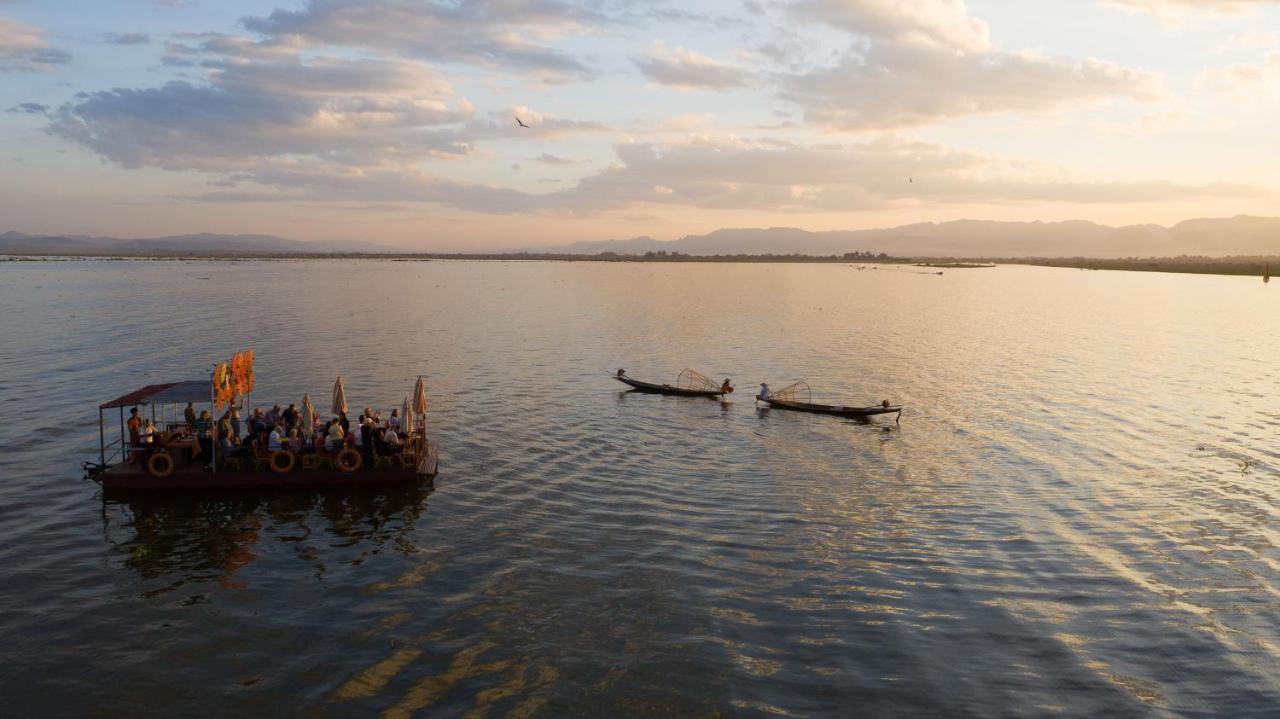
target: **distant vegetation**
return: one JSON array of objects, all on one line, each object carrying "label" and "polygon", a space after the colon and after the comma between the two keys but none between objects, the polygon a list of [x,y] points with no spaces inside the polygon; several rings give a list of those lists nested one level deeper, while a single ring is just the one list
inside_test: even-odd
[{"label": "distant vegetation", "polygon": [[915,263],[915,266],[933,268],[958,269],[967,269],[992,268],[997,265],[986,263],[981,264],[961,262],[927,262],[925,263]]},{"label": "distant vegetation", "polygon": [[623,254],[607,252],[592,255],[549,253],[369,253],[353,252],[331,253],[185,253],[15,253],[0,256],[0,262],[77,259],[174,261],[183,260],[254,261],[310,259],[357,259],[391,261],[459,260],[482,261],[644,262],[649,263],[768,263],[895,264],[947,269],[991,268],[999,264],[1016,264],[1090,270],[1109,270],[1259,276],[1280,270],[1280,256],[1243,256],[1221,257],[1193,256],[1101,259],[1093,258],[1039,258],[1029,257],[966,258],[895,257],[888,254],[857,251],[835,255],[777,254],[743,254],[697,255],[663,251],[651,251],[641,254]]},{"label": "distant vegetation", "polygon": [[1016,258],[996,260],[1003,263],[1097,270],[1115,270],[1205,274],[1262,276],[1269,268],[1272,273],[1280,271],[1280,256],[1239,256],[1223,257],[1185,256],[1159,258],[1153,257],[1144,258],[1134,257],[1110,259],[1084,258]]}]

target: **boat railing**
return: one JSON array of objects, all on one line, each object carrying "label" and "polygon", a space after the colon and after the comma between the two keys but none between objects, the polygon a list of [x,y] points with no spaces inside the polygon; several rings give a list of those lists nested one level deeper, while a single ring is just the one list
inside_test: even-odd
[{"label": "boat railing", "polygon": [[104,464],[108,465],[115,464],[126,459],[125,452],[127,449],[122,439],[115,439],[103,445],[103,452]]}]

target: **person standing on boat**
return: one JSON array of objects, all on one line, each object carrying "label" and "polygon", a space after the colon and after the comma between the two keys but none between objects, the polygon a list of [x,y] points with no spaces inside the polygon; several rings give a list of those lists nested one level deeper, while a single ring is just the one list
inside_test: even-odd
[{"label": "person standing on boat", "polygon": [[233,428],[231,420],[231,411],[229,408],[219,419],[217,423],[217,428],[219,437],[229,437],[233,436]]},{"label": "person standing on boat", "polygon": [[250,434],[256,436],[266,431],[266,426],[261,408],[255,408],[253,411],[249,420],[249,426]]},{"label": "person standing on boat", "polygon": [[387,425],[388,429],[398,432],[400,427],[400,419],[398,415],[398,409],[392,409],[391,413],[387,421]]},{"label": "person standing on boat", "polygon": [[334,419],[330,424],[327,436],[327,440],[331,451],[335,453],[339,452],[343,448],[344,440],[344,431],[340,422]]},{"label": "person standing on boat", "polygon": [[360,427],[360,443],[365,467],[370,469],[373,465],[374,459],[374,432],[373,419],[365,415]]},{"label": "person standing on boat", "polygon": [[130,417],[127,422],[127,427],[130,439],[130,444],[133,448],[141,446],[141,430],[143,425],[143,421],[138,415],[138,408],[136,407],[130,409]]},{"label": "person standing on boat", "polygon": [[300,416],[295,404],[291,403],[283,413],[282,418],[284,421],[286,430],[292,430],[298,423]]},{"label": "person standing on boat", "polygon": [[339,412],[338,421],[344,435],[350,432],[350,422],[345,411]]},{"label": "person standing on boat", "polygon": [[281,419],[281,408],[277,403],[266,414],[264,418],[265,421],[268,425],[273,426],[277,424]]},{"label": "person standing on boat", "polygon": [[197,418],[196,411],[193,406],[193,403],[189,402],[184,410],[184,418],[189,430],[194,430]]},{"label": "person standing on boat", "polygon": [[771,391],[767,383],[761,383],[760,385],[761,389],[756,399],[760,401],[768,401],[771,397]]},{"label": "person standing on boat", "polygon": [[207,458],[211,458],[213,445],[212,433],[214,424],[211,416],[209,410],[202,410],[194,425],[200,450],[203,456]]}]

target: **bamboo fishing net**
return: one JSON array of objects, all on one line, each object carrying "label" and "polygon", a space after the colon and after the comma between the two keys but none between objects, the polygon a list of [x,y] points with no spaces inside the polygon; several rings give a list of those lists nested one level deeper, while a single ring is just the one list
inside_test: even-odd
[{"label": "bamboo fishing net", "polygon": [[809,386],[804,381],[800,381],[771,393],[770,398],[776,400],[788,402],[811,403],[811,391]]},{"label": "bamboo fishing net", "polygon": [[680,389],[703,391],[719,391],[720,387],[710,379],[698,372],[687,368],[680,372],[677,381],[676,387]]}]

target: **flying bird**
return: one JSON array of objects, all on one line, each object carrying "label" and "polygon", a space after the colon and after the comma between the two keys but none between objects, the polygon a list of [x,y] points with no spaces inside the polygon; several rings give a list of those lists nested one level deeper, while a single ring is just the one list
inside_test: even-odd
[{"label": "flying bird", "polygon": [[522,121],[518,116],[514,116],[517,123],[520,127],[528,128],[529,126]]}]

